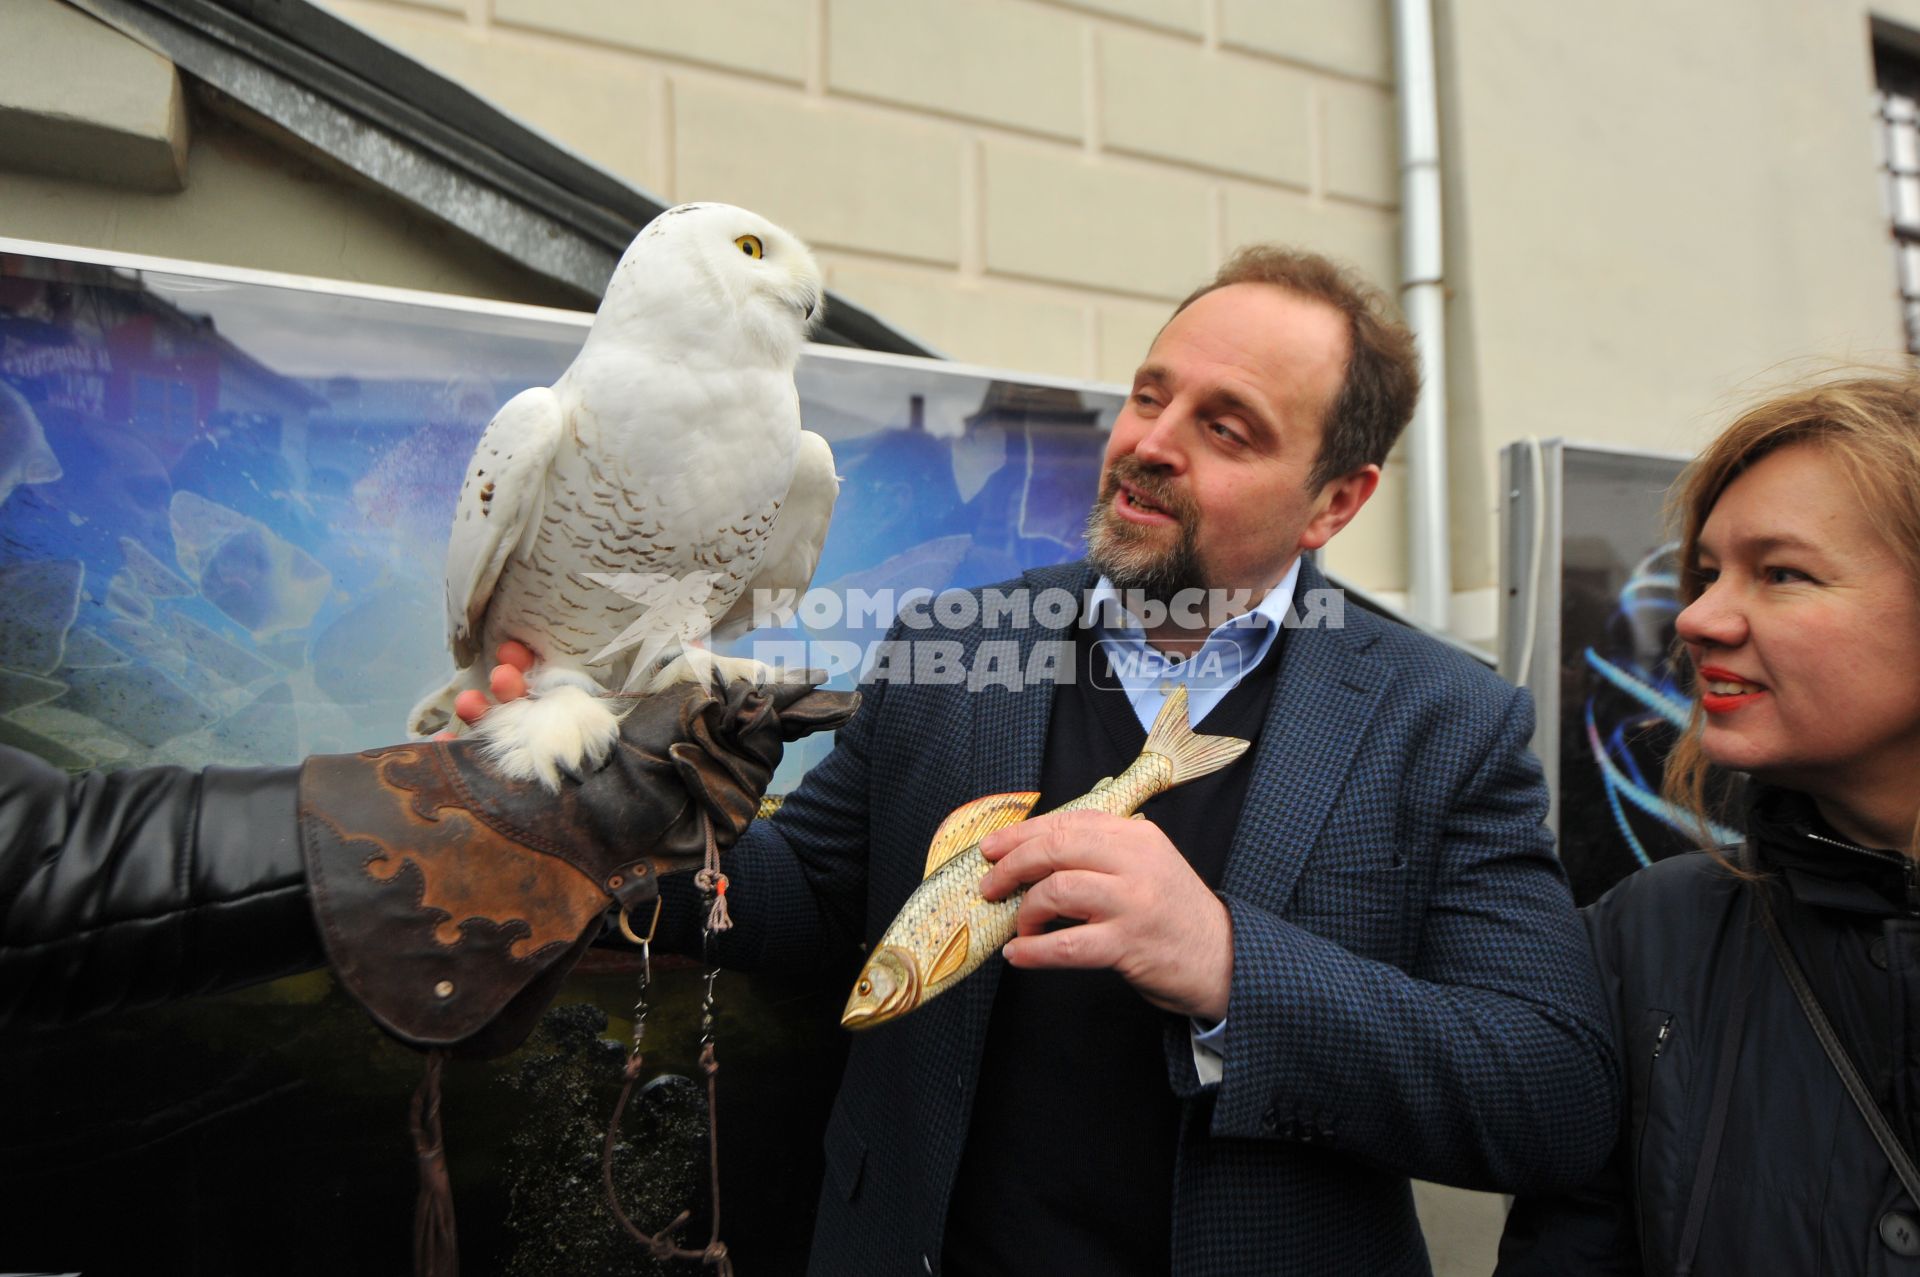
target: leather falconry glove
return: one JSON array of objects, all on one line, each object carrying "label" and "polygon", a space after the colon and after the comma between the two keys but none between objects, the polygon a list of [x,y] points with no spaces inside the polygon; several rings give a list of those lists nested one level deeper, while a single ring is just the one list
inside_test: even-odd
[{"label": "leather falconry glove", "polygon": [[638,699],[605,763],[552,794],[536,781],[508,781],[486,760],[477,741],[421,742],[307,760],[301,773],[298,827],[316,916],[330,961],[344,984],[382,1026],[409,1045],[483,1058],[509,1051],[525,1039],[564,977],[600,930],[599,918],[612,902],[636,917],[658,897],[658,875],[699,867],[705,854],[704,814],[720,849],[729,848],[750,822],[788,741],[844,723],[858,707],[858,694],[818,691],[813,680],[756,685],[739,680],[718,690],[690,684]]}]

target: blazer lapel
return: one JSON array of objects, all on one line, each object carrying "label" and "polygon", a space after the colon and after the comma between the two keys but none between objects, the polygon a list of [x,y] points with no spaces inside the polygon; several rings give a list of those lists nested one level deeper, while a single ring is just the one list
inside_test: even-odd
[{"label": "blazer lapel", "polygon": [[[1285,636],[1277,682],[1253,762],[1254,768],[1222,880],[1222,890],[1278,906],[1288,899],[1352,762],[1385,685],[1376,665],[1364,657],[1382,622],[1355,606],[1346,607],[1343,627],[1291,628]],[[1294,616],[1311,614],[1300,602],[1309,590],[1327,589],[1325,578],[1309,563],[1302,564],[1295,595]]]},{"label": "blazer lapel", "polygon": [[[989,794],[1038,790],[1055,687],[1049,686],[1017,692],[995,685],[966,693],[972,704],[974,750],[970,784],[956,797],[954,806]],[[982,644],[1013,644],[1001,652],[1017,652],[1019,677],[1038,671],[1037,656],[1045,656],[1041,644],[1058,643],[1054,665],[1064,679],[1073,677],[1075,666],[1071,649],[1076,631],[1042,627],[1029,606],[1026,625],[1009,622],[983,628]],[[948,995],[961,1005],[958,1012],[970,1052],[981,1050],[1003,962],[996,957]],[[1097,577],[1083,562],[1030,571],[1021,579],[1030,601],[1049,590],[1066,590],[1077,600],[1072,616],[1078,623],[1078,604]],[[979,661],[980,647],[969,653],[970,663]]]},{"label": "blazer lapel", "polygon": [[[972,692],[974,741],[973,786],[962,801],[995,793],[1038,789],[1054,690],[1050,685],[1016,694],[1002,686],[987,686]],[[1076,630],[1045,628],[1032,614],[1030,606],[1026,625],[1011,622],[984,629],[982,644],[970,655],[976,664],[985,645],[1013,645],[995,649],[1005,653],[1017,652],[1018,669],[1007,671],[1021,679],[1039,671],[1037,658],[1046,654],[1040,645],[1055,642],[1056,667],[1062,678],[1072,679],[1075,669],[1072,648]],[[1051,590],[1065,591],[1075,597],[1074,622],[1078,622],[1078,603],[1096,578],[1084,564],[1076,563],[1027,572],[1022,580],[1030,601]]]}]

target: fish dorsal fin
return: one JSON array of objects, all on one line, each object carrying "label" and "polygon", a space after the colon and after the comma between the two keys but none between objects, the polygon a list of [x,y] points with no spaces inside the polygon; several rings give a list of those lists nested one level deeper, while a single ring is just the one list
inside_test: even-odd
[{"label": "fish dorsal fin", "polygon": [[948,938],[934,962],[925,982],[926,986],[933,986],[959,971],[964,965],[969,955],[970,947],[970,927],[963,921]]},{"label": "fish dorsal fin", "polygon": [[936,831],[931,842],[923,876],[930,876],[955,855],[973,845],[993,831],[1023,820],[1029,815],[1039,796],[1037,791],[989,795],[965,804],[951,812]]},{"label": "fish dorsal fin", "polygon": [[1097,792],[1111,786],[1114,782],[1115,778],[1112,776],[1107,776],[1096,782],[1091,788],[1089,793]]}]

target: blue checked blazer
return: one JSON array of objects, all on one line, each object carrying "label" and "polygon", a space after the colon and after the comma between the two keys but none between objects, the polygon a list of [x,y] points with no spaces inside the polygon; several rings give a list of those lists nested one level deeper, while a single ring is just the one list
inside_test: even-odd
[{"label": "blue checked blazer", "polygon": [[[1164,1044],[1167,1084],[1183,1104],[1174,1188],[1173,1271],[1179,1274],[1426,1274],[1430,1268],[1412,1203],[1409,1176],[1482,1189],[1537,1192],[1583,1183],[1603,1162],[1616,1130],[1617,1072],[1590,954],[1542,822],[1548,796],[1527,744],[1533,723],[1529,699],[1462,654],[1417,632],[1349,606],[1344,628],[1292,629],[1219,891],[1231,911],[1234,957],[1223,1081],[1202,1087],[1194,1071],[1185,1020],[1168,1016]],[[864,706],[773,819],[756,823],[727,858],[735,929],[723,936],[722,962],[747,967],[810,965],[876,940],[919,881],[932,831],[954,806],[987,793],[1037,789],[1052,691],[893,682],[868,686]],[[903,1020],[857,1036],[825,1134],[826,1169],[810,1271],[820,1277],[936,1273],[1001,959],[967,981]],[[1070,632],[975,628],[895,634],[959,642],[971,657],[983,641],[1058,641]],[[1083,563],[1031,572],[1018,585],[1084,594],[1095,578]],[[1299,591],[1326,588],[1323,576],[1303,564]]]}]

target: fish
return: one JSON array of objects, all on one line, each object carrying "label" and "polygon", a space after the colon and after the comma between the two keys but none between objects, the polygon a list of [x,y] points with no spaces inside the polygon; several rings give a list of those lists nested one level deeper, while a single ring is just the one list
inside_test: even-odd
[{"label": "fish", "polygon": [[[1024,889],[993,903],[980,895],[979,883],[991,867],[979,848],[987,834],[1027,819],[1039,797],[1037,791],[989,795],[959,807],[943,821],[931,840],[923,877],[871,952],[846,1003],[840,1023],[849,1030],[865,1030],[900,1018],[967,978],[1013,937]],[[1094,810],[1139,819],[1137,809],[1160,793],[1228,766],[1251,746],[1244,738],[1196,734],[1188,725],[1188,690],[1181,684],[1168,696],[1137,759],[1119,776],[1102,779],[1088,793],[1061,806],[1058,811]]]}]

